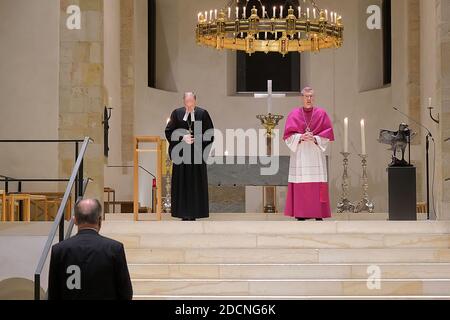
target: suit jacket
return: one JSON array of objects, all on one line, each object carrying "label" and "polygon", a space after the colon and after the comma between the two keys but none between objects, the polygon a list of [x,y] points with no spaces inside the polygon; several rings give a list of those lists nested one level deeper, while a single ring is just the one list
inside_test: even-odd
[{"label": "suit jacket", "polygon": [[119,242],[104,237],[98,234],[95,230],[87,229],[79,231],[77,235],[52,247],[49,275],[48,300],[131,300],[133,293],[132,287],[123,245]]}]

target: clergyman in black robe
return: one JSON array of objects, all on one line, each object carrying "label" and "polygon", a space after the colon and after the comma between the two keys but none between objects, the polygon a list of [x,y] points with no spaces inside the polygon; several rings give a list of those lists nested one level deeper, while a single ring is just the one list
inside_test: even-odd
[{"label": "clergyman in black robe", "polygon": [[169,156],[173,163],[171,187],[171,208],[172,216],[187,221],[195,221],[196,219],[209,217],[209,200],[208,189],[207,166],[206,162],[214,139],[213,132],[214,128],[213,123],[209,114],[205,109],[196,106],[196,97],[194,93],[188,92],[183,95],[184,106],[173,111],[171,115],[165,131],[166,138],[169,143]]}]

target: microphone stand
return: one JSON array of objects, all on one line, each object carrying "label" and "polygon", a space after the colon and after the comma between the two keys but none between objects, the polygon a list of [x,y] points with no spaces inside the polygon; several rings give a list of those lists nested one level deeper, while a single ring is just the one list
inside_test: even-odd
[{"label": "microphone stand", "polygon": [[397,108],[393,106],[393,109],[400,113],[427,131],[426,142],[426,183],[427,211],[427,219],[430,220],[430,176],[429,157],[429,153],[430,139],[434,141],[434,138],[432,134],[429,129],[422,124],[417,121],[401,111]]}]

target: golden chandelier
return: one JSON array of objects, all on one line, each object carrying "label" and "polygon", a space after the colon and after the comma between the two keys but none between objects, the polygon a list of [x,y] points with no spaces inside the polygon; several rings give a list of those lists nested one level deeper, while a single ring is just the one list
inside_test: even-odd
[{"label": "golden chandelier", "polygon": [[196,27],[196,40],[199,45],[204,45],[218,49],[226,49],[244,51],[250,55],[256,52],[278,52],[284,55],[291,52],[317,51],[328,48],[338,48],[342,46],[344,28],[341,16],[334,12],[319,8],[313,0],[298,0],[304,4],[294,8],[290,5],[285,16],[283,6],[274,6],[270,8],[264,6],[261,0],[257,1],[259,5],[252,8],[248,17],[247,14],[247,6],[250,0],[244,0],[245,4],[241,7],[238,0],[231,0],[229,5],[219,10],[212,10],[198,13],[198,23]]}]

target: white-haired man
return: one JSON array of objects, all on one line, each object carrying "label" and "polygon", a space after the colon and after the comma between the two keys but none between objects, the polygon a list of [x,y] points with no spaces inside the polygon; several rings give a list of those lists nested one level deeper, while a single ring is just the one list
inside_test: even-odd
[{"label": "white-haired man", "polygon": [[291,155],[289,175],[289,184],[285,212],[287,216],[294,217],[298,220],[314,219],[319,220],[331,217],[328,182],[325,152],[330,141],[334,141],[334,135],[332,123],[327,113],[324,109],[314,106],[314,90],[307,86],[302,92],[303,102],[303,106],[295,108],[289,115],[286,124],[284,135],[284,139],[291,151]]}]

